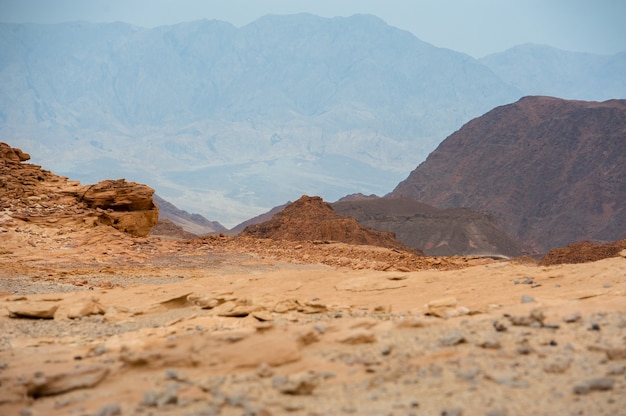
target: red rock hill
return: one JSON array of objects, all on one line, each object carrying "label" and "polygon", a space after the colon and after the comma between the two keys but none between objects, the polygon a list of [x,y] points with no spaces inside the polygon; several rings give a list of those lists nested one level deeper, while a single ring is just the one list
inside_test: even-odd
[{"label": "red rock hill", "polygon": [[440,208],[465,207],[490,213],[507,233],[539,252],[585,240],[600,242],[616,241],[626,237],[626,121],[626,100],[612,100],[604,102],[571,101],[548,97],[526,97],[512,104],[499,107],[471,121],[449,137],[387,197],[408,197]]},{"label": "red rock hill", "polygon": [[268,221],[246,227],[240,235],[278,240],[301,241],[329,240],[351,244],[368,245],[392,248],[408,251],[416,251],[408,248],[398,241],[392,233],[374,230],[360,225],[354,218],[342,217],[335,212],[329,204],[324,202],[321,197],[311,197],[305,195],[279,212]]}]

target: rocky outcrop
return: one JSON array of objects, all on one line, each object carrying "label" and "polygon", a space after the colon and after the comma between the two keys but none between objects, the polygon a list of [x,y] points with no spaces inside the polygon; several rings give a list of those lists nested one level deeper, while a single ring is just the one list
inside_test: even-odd
[{"label": "rocky outcrop", "polygon": [[465,207],[491,214],[503,230],[540,253],[583,240],[602,242],[614,241],[626,238],[626,181],[626,100],[612,100],[604,102],[571,101],[548,97],[526,97],[512,104],[499,107],[472,121],[450,136],[388,196],[395,198],[407,197],[440,208]]},{"label": "rocky outcrop", "polygon": [[320,197],[311,197],[305,195],[279,212],[270,220],[262,223],[248,226],[240,235],[278,240],[299,241],[333,241],[353,244],[378,246],[403,250],[411,250],[395,239],[392,233],[374,230],[360,225],[354,218],[342,217],[335,212],[329,204],[324,202]]},{"label": "rocky outcrop", "polygon": [[152,199],[153,189],[145,185],[132,182],[127,182],[123,179],[102,181],[94,185],[84,187],[84,191],[78,198],[86,203],[88,207],[95,209],[100,213],[98,221],[103,224],[108,225],[135,236],[146,236],[158,220],[158,209]]},{"label": "rocky outcrop", "polygon": [[21,163],[30,159],[29,155],[4,143],[0,143],[0,213],[2,222],[16,220],[60,227],[80,227],[100,225],[107,225],[135,236],[146,236],[157,221],[158,217],[158,209],[152,201],[153,189],[148,186],[122,180],[107,180],[94,185],[83,186],[77,181],[72,181],[65,177],[59,176],[34,164]]}]

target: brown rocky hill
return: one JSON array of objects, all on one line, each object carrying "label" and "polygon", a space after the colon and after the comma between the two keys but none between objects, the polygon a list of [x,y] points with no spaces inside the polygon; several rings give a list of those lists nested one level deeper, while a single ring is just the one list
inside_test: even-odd
[{"label": "brown rocky hill", "polygon": [[268,221],[248,226],[240,235],[245,236],[293,241],[333,241],[361,245],[370,245],[409,251],[415,251],[408,248],[398,241],[392,233],[374,230],[361,225],[353,218],[343,217],[336,213],[331,206],[319,197],[311,197],[305,195],[276,214]]},{"label": "brown rocky hill", "polygon": [[490,213],[507,233],[539,252],[584,240],[603,242],[620,240],[626,236],[626,124],[626,100],[612,100],[604,102],[571,101],[548,97],[526,97],[515,103],[499,107],[471,121],[449,137],[421,164],[386,197],[409,198],[442,208],[465,207]]},{"label": "brown rocky hill", "polygon": [[405,245],[422,249],[426,254],[436,256],[469,255],[518,257],[524,253],[521,245],[498,228],[491,217],[486,214],[463,208],[440,209],[410,199],[368,198],[355,199],[349,198],[330,204],[339,215],[353,217],[362,225],[375,229],[394,233],[397,239]]},{"label": "brown rocky hill", "polygon": [[286,203],[275,207],[268,211],[250,219],[243,222],[234,227],[230,230],[229,234],[236,235],[243,231],[249,226],[262,223],[271,220],[276,214],[280,212],[285,208],[293,202],[289,201]]},{"label": "brown rocky hill", "polygon": [[[154,202],[159,208],[159,219],[165,219],[170,221],[180,227],[187,232],[198,236],[213,233],[224,232],[228,230],[218,222],[209,220],[199,214],[192,214],[184,210],[179,209],[176,206],[155,194],[153,197]],[[168,227],[164,225],[162,228],[164,230]]]},{"label": "brown rocky hill", "polygon": [[148,186],[131,182],[127,182],[123,179],[102,181],[94,185],[81,186],[78,181],[71,181],[64,177],[56,175],[36,165],[23,162],[30,159],[29,155],[4,143],[0,143],[0,210],[3,220],[9,221],[13,218],[32,223],[53,225],[57,228],[111,226],[123,232],[137,236],[146,236],[158,220],[158,209],[154,204],[152,198],[154,190]]},{"label": "brown rocky hill", "polygon": [[541,260],[540,265],[545,266],[560,264],[572,264],[592,262],[608,258],[622,256],[626,257],[626,239],[621,240],[604,244],[595,244],[588,241],[576,242],[564,247],[555,248],[549,251]]}]

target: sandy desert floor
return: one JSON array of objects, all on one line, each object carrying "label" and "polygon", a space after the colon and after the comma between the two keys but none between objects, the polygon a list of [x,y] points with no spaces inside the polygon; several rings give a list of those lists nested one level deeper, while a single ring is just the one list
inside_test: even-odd
[{"label": "sandy desert floor", "polygon": [[626,415],[626,254],[592,263],[543,267],[531,261],[454,258],[415,258],[393,250],[318,242],[297,244],[215,237],[192,241],[130,237],[116,232],[59,230],[27,223],[0,228],[0,415],[344,415]]}]

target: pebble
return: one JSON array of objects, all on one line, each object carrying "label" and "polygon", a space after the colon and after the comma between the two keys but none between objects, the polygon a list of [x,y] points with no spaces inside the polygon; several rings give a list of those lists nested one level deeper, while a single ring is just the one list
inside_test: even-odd
[{"label": "pebble", "polygon": [[161,392],[145,391],[141,405],[148,407],[164,407],[165,405],[178,403],[178,387],[174,384],[169,384],[165,390]]},{"label": "pebble", "polygon": [[599,378],[595,378],[583,381],[575,385],[573,389],[573,392],[578,395],[584,395],[588,394],[593,391],[605,391],[612,390],[615,380],[611,378],[607,377],[601,377]]},{"label": "pebble", "polygon": [[485,416],[508,416],[508,412],[504,409],[490,409],[492,410],[488,410],[485,414]]},{"label": "pebble", "polygon": [[455,407],[447,409],[446,409],[441,412],[441,416],[462,416],[463,414],[463,409],[459,407]]},{"label": "pebble", "polygon": [[494,329],[498,332],[502,332],[506,331],[508,327],[503,323],[497,320],[496,319],[493,323],[493,325]]},{"label": "pebble", "polygon": [[581,319],[581,315],[580,312],[573,312],[568,314],[563,317],[563,321],[566,323],[573,323],[577,322]]},{"label": "pebble", "polygon": [[521,303],[531,303],[535,302],[535,298],[529,295],[522,295],[521,299]]},{"label": "pebble", "polygon": [[439,344],[442,346],[452,346],[457,345],[466,341],[465,336],[458,331],[453,331],[439,339]]},{"label": "pebble", "polygon": [[319,383],[319,376],[313,372],[306,372],[284,377],[274,377],[272,381],[272,386],[283,394],[294,395],[311,395]]},{"label": "pebble", "polygon": [[116,403],[112,403],[104,406],[94,413],[93,416],[117,416],[122,414],[122,410],[120,404]]}]

